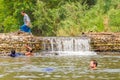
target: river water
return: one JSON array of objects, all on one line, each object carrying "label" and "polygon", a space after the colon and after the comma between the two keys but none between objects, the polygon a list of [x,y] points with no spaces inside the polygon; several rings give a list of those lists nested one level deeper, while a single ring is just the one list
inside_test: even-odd
[{"label": "river water", "polygon": [[[50,56],[46,55],[48,56],[43,56],[35,57],[37,56],[31,57],[18,57],[14,58],[8,57],[0,57],[0,80],[120,80],[120,56],[102,55],[68,55],[63,56],[55,55]],[[89,68],[89,64],[91,59],[94,59],[98,61],[98,65],[97,70],[90,70]]]},{"label": "river water", "polygon": [[[35,54],[33,57],[26,57],[24,56],[12,58],[8,56],[1,56],[0,59],[0,80],[120,80],[120,56],[112,55],[98,55],[96,52],[92,51],[91,52],[90,39],[88,38],[81,37],[83,38],[77,37],[54,37],[46,37],[42,39],[43,41],[43,45],[42,43],[43,50],[36,53]],[[90,70],[89,68],[89,64],[91,60],[92,59],[93,59],[97,60],[98,64],[97,70]],[[112,54],[114,53],[110,53],[108,54]]]}]

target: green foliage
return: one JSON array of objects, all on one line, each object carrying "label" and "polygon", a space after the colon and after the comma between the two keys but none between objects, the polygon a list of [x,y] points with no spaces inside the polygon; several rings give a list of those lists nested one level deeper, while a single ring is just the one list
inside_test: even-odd
[{"label": "green foliage", "polygon": [[18,30],[19,28],[23,23],[23,16],[21,16],[20,12],[23,10],[30,16],[33,26],[31,31],[37,35],[46,36],[78,36],[83,32],[90,32],[88,31],[98,32],[105,31],[104,18],[105,14],[108,17],[109,21],[108,27],[110,31],[117,32],[119,32],[120,30],[120,18],[119,20],[120,14],[120,0],[11,0],[13,1],[5,0],[0,0],[0,33],[3,29],[4,32],[9,32]]},{"label": "green foliage", "polygon": [[[50,1],[42,0],[44,1],[38,0],[34,13],[35,19],[35,26],[36,26],[41,30],[39,31],[43,33],[40,35],[48,36],[52,35],[63,36],[78,36],[83,32],[87,32],[91,31],[98,32],[104,31],[104,15],[108,14],[111,8],[113,0],[109,0],[108,2],[105,0],[82,0],[84,1],[79,0],[73,1],[75,0],[48,0]],[[114,1],[115,3],[114,4],[118,2]]]},{"label": "green foliage", "polygon": [[14,17],[10,16],[8,16],[4,21],[3,23],[4,27],[4,32],[8,32],[15,31],[18,29],[19,29],[16,24],[13,23],[17,23],[17,21]]},{"label": "green foliage", "polygon": [[112,31],[116,32],[120,32],[120,11],[115,9],[114,9],[112,10],[111,10],[109,15],[110,17],[110,25],[113,30]]},{"label": "green foliage", "polygon": [[[98,11],[96,9],[96,6],[93,8],[89,10],[85,10],[85,7],[87,7],[85,4],[84,6],[79,4],[80,3],[75,3],[69,4],[69,3],[67,4],[63,6],[62,6],[60,11],[64,11],[60,13],[63,15],[64,15],[64,19],[60,22],[57,34],[59,36],[63,36],[63,33],[65,34],[64,36],[78,36],[83,32],[95,31],[99,32],[104,30],[102,15],[102,13],[97,13],[99,12],[99,8]],[[100,7],[97,7],[98,8]]]},{"label": "green foliage", "polygon": [[53,9],[47,8],[45,3],[41,1],[38,0],[36,5],[37,5],[33,14],[34,14],[35,20],[34,25],[37,26],[41,33],[41,35],[42,35],[46,36],[44,35],[49,36],[55,35],[56,28],[56,24],[58,16],[58,12],[57,9]]},{"label": "green foliage", "polygon": [[23,9],[24,10],[31,16],[31,19],[33,19],[31,12],[34,12],[31,10],[33,10],[35,2],[34,0],[14,0],[16,1],[12,0],[13,1],[5,0],[1,0],[0,3],[0,12],[1,10],[0,15],[0,27],[2,27],[3,25],[4,32],[10,32],[18,30],[19,27],[21,27],[19,26],[23,24],[23,15],[22,17],[20,13]]}]

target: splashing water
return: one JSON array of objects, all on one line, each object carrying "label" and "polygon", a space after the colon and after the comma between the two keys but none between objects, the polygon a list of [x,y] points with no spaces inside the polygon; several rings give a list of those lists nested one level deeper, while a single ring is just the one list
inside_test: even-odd
[{"label": "splashing water", "polygon": [[56,53],[57,56],[58,54],[61,55],[95,55],[97,54],[89,49],[91,49],[90,44],[90,39],[86,37],[46,37],[42,39],[43,41],[43,52],[48,53]]}]

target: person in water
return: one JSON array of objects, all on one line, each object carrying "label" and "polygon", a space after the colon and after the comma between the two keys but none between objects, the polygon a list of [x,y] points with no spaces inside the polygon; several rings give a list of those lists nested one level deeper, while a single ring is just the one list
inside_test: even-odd
[{"label": "person in water", "polygon": [[29,47],[27,43],[26,46],[25,44],[26,50],[25,55],[28,56],[33,56],[33,50],[30,46]]},{"label": "person in water", "polygon": [[21,55],[23,54],[17,53],[16,52],[14,49],[12,49],[10,55],[8,56],[13,57],[17,57]]},{"label": "person in water", "polygon": [[94,70],[98,68],[97,67],[98,64],[96,60],[91,60],[90,65],[90,69]]}]

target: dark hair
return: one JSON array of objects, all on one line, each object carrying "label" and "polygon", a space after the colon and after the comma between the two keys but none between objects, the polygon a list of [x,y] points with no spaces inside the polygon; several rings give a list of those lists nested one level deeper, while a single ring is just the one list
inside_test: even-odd
[{"label": "dark hair", "polygon": [[16,53],[14,49],[12,49],[11,52],[13,54],[15,54]]},{"label": "dark hair", "polygon": [[25,11],[21,11],[23,13],[27,13]]},{"label": "dark hair", "polygon": [[94,63],[97,67],[98,64],[96,60],[93,60],[93,65]]}]

